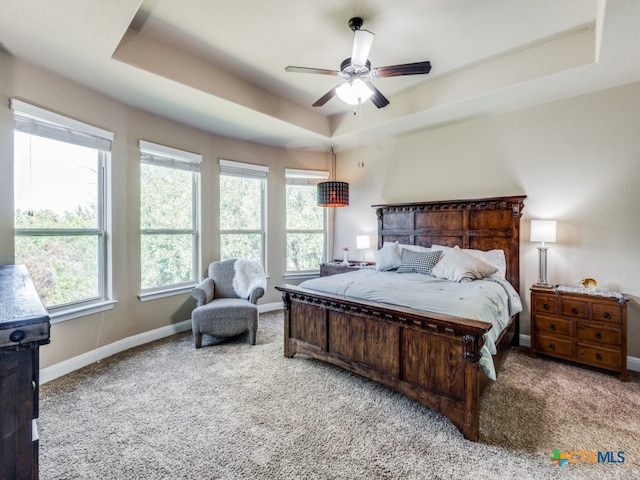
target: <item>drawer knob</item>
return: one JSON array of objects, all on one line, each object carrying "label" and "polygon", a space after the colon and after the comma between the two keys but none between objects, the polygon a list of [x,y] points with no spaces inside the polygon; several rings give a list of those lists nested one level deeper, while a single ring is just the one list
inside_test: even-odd
[{"label": "drawer knob", "polygon": [[549,310],[550,309],[550,305],[548,303],[544,303],[543,305],[543,309],[545,310]]},{"label": "drawer knob", "polygon": [[603,317],[606,319],[611,319],[611,316],[610,312],[604,312]]},{"label": "drawer knob", "polygon": [[602,360],[602,355],[600,353],[596,353],[595,356],[596,359],[600,361]]},{"label": "drawer knob", "polygon": [[20,330],[16,330],[12,332],[11,332],[9,337],[10,341],[15,342],[20,342],[26,337],[26,333],[24,331]]},{"label": "drawer knob", "polygon": [[595,338],[600,339],[602,338],[602,333],[600,331],[596,331],[595,334]]},{"label": "drawer knob", "polygon": [[556,328],[556,326],[553,322],[551,325],[550,323],[550,328],[551,330],[555,330]]},{"label": "drawer knob", "polygon": [[550,343],[549,346],[549,347],[551,350],[555,350],[555,345],[554,343]]},{"label": "drawer knob", "polygon": [[572,307],[571,309],[571,313],[575,315],[578,314],[578,309],[576,307]]}]

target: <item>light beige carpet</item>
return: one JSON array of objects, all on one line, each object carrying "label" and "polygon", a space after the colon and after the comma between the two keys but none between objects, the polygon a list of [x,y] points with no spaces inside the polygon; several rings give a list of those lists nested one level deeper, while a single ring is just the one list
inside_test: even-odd
[{"label": "light beige carpet", "polygon": [[[632,372],[629,383],[620,382],[615,376],[545,359],[533,359],[518,350],[510,350],[497,380],[482,396],[481,442],[470,442],[444,417],[423,406],[369,380],[300,355],[288,360],[282,353],[282,312],[261,315],[257,346],[249,346],[240,340],[195,350],[189,332],[133,349],[51,382],[41,387],[40,432],[41,479],[508,479],[640,479],[640,376]],[[566,463],[561,467],[550,460],[555,448],[560,453],[582,452],[623,453],[624,463]],[[571,460],[582,458],[574,453]]]}]

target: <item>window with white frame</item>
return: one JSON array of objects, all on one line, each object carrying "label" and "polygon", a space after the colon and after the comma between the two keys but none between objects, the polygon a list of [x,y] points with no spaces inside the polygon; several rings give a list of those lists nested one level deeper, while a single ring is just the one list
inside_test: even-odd
[{"label": "window with white frame", "polygon": [[109,166],[112,133],[13,98],[10,105],[14,112],[14,199],[15,263],[26,265],[45,306],[53,314],[96,304],[107,300],[110,292],[107,263],[108,241],[107,217],[108,201],[106,178]]},{"label": "window with white frame", "polygon": [[266,229],[265,225],[266,199],[266,183],[268,171],[268,167],[225,160],[220,159],[220,259],[240,258],[253,259],[261,262],[265,267],[265,247]]},{"label": "window with white frame", "polygon": [[195,284],[199,276],[200,253],[199,240],[199,183],[201,155],[196,154],[140,140],[140,214],[141,236],[141,292],[172,289]]},{"label": "window with white frame", "polygon": [[319,266],[326,256],[326,208],[317,206],[317,183],[328,180],[329,172],[289,169],[285,169],[286,183],[286,242],[287,246],[286,257],[286,272],[314,272],[319,270]]}]

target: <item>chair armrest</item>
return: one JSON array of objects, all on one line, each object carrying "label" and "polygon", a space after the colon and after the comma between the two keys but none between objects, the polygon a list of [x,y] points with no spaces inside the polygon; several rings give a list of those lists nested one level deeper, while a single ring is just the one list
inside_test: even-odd
[{"label": "chair armrest", "polygon": [[255,287],[250,293],[248,299],[251,303],[256,304],[257,304],[258,299],[262,297],[264,295],[265,291],[262,287]]},{"label": "chair armrest", "polygon": [[213,280],[210,278],[206,278],[197,286],[192,290],[191,294],[197,301],[196,307],[199,307],[212,301],[214,294],[215,286]]}]

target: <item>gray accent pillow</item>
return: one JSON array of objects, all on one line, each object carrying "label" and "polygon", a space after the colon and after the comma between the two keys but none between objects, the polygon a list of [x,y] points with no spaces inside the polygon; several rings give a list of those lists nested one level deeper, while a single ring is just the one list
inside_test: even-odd
[{"label": "gray accent pillow", "polygon": [[400,273],[408,273],[412,272],[431,275],[432,270],[439,260],[442,253],[441,251],[415,252],[406,249],[402,249],[401,258],[401,263],[397,271]]}]

